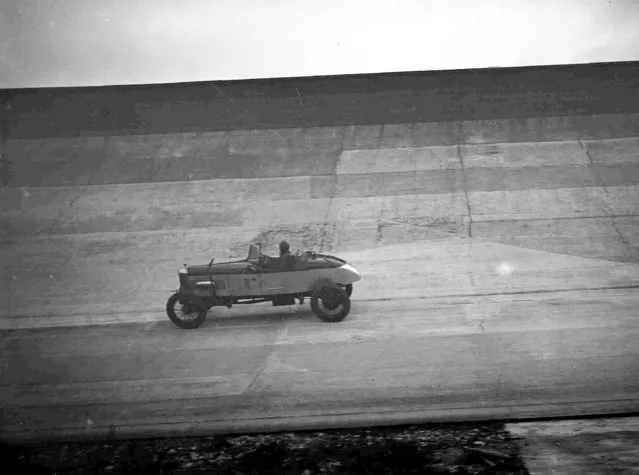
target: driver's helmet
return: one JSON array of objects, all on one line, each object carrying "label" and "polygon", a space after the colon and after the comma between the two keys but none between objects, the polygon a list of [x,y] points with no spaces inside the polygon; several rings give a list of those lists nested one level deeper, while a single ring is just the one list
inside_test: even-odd
[{"label": "driver's helmet", "polygon": [[282,255],[288,253],[290,249],[290,247],[287,241],[284,240],[279,243],[280,255]]}]

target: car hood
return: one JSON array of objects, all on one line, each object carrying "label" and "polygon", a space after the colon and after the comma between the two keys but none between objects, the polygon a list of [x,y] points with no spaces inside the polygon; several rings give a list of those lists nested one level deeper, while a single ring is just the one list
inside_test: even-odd
[{"label": "car hood", "polygon": [[245,260],[243,261],[238,261],[213,264],[212,266],[204,265],[187,266],[187,275],[208,275],[229,274],[240,273],[246,269],[249,263]]}]

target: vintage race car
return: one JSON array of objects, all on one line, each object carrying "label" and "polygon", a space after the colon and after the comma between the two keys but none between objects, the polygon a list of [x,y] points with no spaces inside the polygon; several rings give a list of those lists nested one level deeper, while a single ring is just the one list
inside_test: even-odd
[{"label": "vintage race car", "polygon": [[212,259],[208,265],[185,266],[178,271],[180,287],[167,301],[166,309],[169,319],[180,328],[195,329],[203,323],[209,310],[217,305],[229,308],[236,304],[248,304],[271,302],[273,306],[294,305],[296,298],[302,305],[309,296],[313,312],[324,322],[339,322],[349,314],[353,283],[361,279],[360,272],[345,261],[334,256],[308,251],[287,261],[289,268],[283,269],[278,258],[273,258],[261,253],[260,245],[250,244],[248,258],[242,260],[217,263]]}]

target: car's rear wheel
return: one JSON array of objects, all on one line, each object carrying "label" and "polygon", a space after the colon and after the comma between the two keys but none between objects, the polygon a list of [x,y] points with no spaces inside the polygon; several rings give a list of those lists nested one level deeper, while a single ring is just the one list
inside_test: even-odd
[{"label": "car's rear wheel", "polygon": [[347,316],[350,311],[351,303],[346,291],[334,286],[325,286],[316,290],[311,297],[311,307],[314,313],[324,322],[337,322],[341,321]]},{"label": "car's rear wheel", "polygon": [[200,326],[205,321],[207,314],[206,310],[202,310],[192,304],[179,302],[179,293],[175,293],[167,300],[166,310],[169,318],[177,327],[184,329],[194,329]]}]

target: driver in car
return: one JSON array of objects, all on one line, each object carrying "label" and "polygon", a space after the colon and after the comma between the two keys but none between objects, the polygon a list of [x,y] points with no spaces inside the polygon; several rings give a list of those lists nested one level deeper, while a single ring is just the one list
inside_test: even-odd
[{"label": "driver in car", "polygon": [[263,263],[264,268],[274,271],[278,271],[291,270],[294,268],[296,260],[294,255],[290,252],[290,248],[289,244],[285,241],[281,241],[279,245],[280,253],[279,257],[273,258],[263,254],[265,260]]},{"label": "driver in car", "polygon": [[293,269],[295,265],[295,257],[290,251],[290,247],[287,241],[284,240],[279,243],[280,253],[280,270],[286,270]]},{"label": "driver in car", "polygon": [[[280,270],[290,270],[294,269],[296,263],[296,259],[294,255],[290,251],[290,247],[287,241],[284,240],[279,243],[280,253],[280,259],[281,261],[280,266]],[[298,299],[301,306],[304,302],[304,296],[297,296]]]}]

